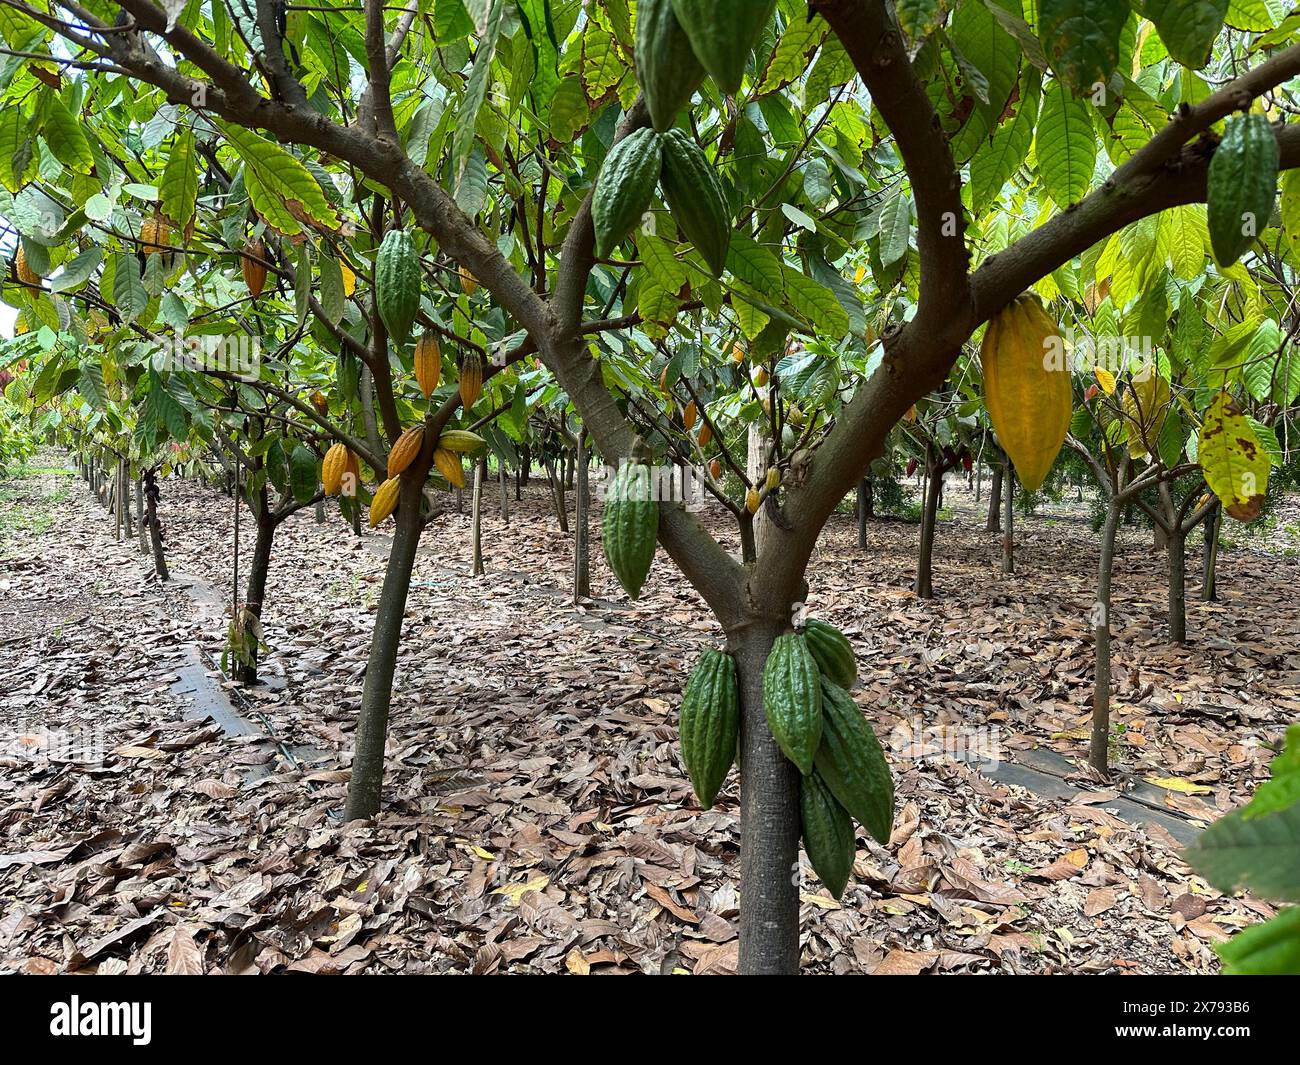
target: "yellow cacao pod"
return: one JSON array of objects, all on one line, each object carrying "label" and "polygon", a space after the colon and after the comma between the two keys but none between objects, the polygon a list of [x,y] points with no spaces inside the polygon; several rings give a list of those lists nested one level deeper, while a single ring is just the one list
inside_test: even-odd
[{"label": "yellow cacao pod", "polygon": [[1010,457],[1025,489],[1036,492],[1047,476],[1065,440],[1072,414],[1072,390],[1067,358],[1057,326],[1033,294],[1022,294],[989,322],[981,348],[985,404],[999,442]]},{"label": "yellow cacao pod", "polygon": [[771,492],[775,490],[780,486],[781,480],[781,476],[780,471],[776,468],[769,468],[766,475],[766,479],[765,483],[767,491]]},{"label": "yellow cacao pod", "polygon": [[466,296],[472,296],[477,290],[479,286],[478,282],[474,275],[464,266],[458,266],[458,274],[460,279],[462,290]]},{"label": "yellow cacao pod", "polygon": [[761,500],[759,490],[752,488],[748,490],[746,497],[746,508],[750,514],[756,513],[759,507]]},{"label": "yellow cacao pod", "polygon": [[266,257],[266,247],[260,240],[254,240],[249,242],[241,256],[241,263],[243,276],[250,295],[255,299],[262,295],[267,277],[267,268],[264,261]]},{"label": "yellow cacao pod", "polygon": [[414,357],[414,370],[417,382],[425,399],[429,399],[438,386],[441,372],[442,356],[440,345],[436,335],[431,331],[425,331],[416,346]]},{"label": "yellow cacao pod", "polygon": [[701,426],[698,435],[698,444],[701,449],[706,448],[712,439],[712,430],[710,425],[706,420]]},{"label": "yellow cacao pod", "polygon": [[29,265],[24,247],[20,241],[15,260],[15,271],[19,280],[28,285],[39,285],[43,279]]},{"label": "yellow cacao pod", "polygon": [[143,222],[141,226],[140,237],[145,255],[161,253],[167,250],[170,239],[170,228],[166,220],[163,216],[156,214]]},{"label": "yellow cacao pod", "polygon": [[465,488],[466,482],[463,469],[459,455],[440,447],[435,450],[434,457],[435,466],[441,475],[456,488]]},{"label": "yellow cacao pod", "polygon": [[756,371],[753,378],[754,384],[758,387],[763,387],[769,382],[769,375],[765,367],[759,366]]},{"label": "yellow cacao pod", "polygon": [[474,453],[486,445],[485,439],[472,431],[456,429],[444,431],[438,439],[438,448],[455,453]]},{"label": "yellow cacao pod", "polygon": [[806,422],[806,416],[799,406],[793,405],[789,408],[787,419],[789,423],[798,428],[803,426]]},{"label": "yellow cacao pod", "polygon": [[695,426],[698,416],[697,403],[693,400],[684,408],[683,415],[683,422],[685,429],[689,432]]},{"label": "yellow cacao pod", "polygon": [[323,416],[328,415],[328,398],[320,391],[318,390],[313,392],[310,398],[310,402],[317,412]]},{"label": "yellow cacao pod", "polygon": [[476,404],[482,393],[483,383],[483,366],[482,361],[476,353],[466,356],[460,370],[459,393],[463,408],[468,411]]},{"label": "yellow cacao pod", "polygon": [[342,487],[344,474],[348,472],[348,459],[350,455],[349,449],[343,443],[335,443],[327,451],[322,464],[322,486],[326,496],[334,496],[339,494]]},{"label": "yellow cacao pod", "polygon": [[404,432],[393,446],[388,457],[387,476],[391,479],[399,476],[409,467],[419,454],[423,444],[424,431],[422,427],[415,427]]},{"label": "yellow cacao pod", "polygon": [[740,364],[744,362],[745,358],[745,353],[743,347],[738,343],[734,343],[731,354],[732,359],[735,363]]},{"label": "yellow cacao pod", "polygon": [[346,456],[346,462],[342,487],[342,495],[353,498],[360,483],[360,465],[357,456],[348,449]]},{"label": "yellow cacao pod", "polygon": [[385,481],[377,488],[371,503],[369,519],[370,528],[374,528],[392,514],[396,508],[401,487],[400,478],[394,477]]}]

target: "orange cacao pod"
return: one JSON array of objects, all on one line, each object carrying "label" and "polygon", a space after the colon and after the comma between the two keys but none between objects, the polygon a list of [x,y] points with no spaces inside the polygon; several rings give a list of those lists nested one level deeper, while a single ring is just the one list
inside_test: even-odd
[{"label": "orange cacao pod", "polygon": [[20,281],[29,285],[40,285],[42,278],[29,265],[23,244],[19,242],[18,248],[15,260],[15,272]]},{"label": "orange cacao pod", "polygon": [[242,273],[247,287],[251,296],[255,299],[262,295],[267,277],[267,268],[264,262],[266,255],[265,245],[260,240],[254,240],[249,242],[241,256]]},{"label": "orange cacao pod", "polygon": [[340,494],[344,474],[347,472],[348,460],[350,453],[347,447],[341,443],[335,443],[327,451],[322,464],[322,486],[326,496],[334,496]]},{"label": "orange cacao pod", "polygon": [[423,427],[414,427],[404,432],[393,446],[388,457],[387,475],[390,479],[397,477],[409,467],[419,454],[423,444],[424,431]]},{"label": "orange cacao pod", "polygon": [[425,399],[429,399],[438,386],[440,378],[442,358],[441,349],[436,335],[431,331],[425,331],[416,345],[414,356],[414,371],[417,382]]},{"label": "orange cacao pod", "polygon": [[482,361],[477,354],[471,354],[466,356],[460,369],[459,392],[463,408],[468,411],[476,404],[482,393],[483,383],[483,366]]},{"label": "orange cacao pod", "polygon": [[393,477],[385,481],[377,488],[371,503],[369,519],[370,527],[374,528],[381,522],[391,515],[396,508],[400,491],[400,478]]}]

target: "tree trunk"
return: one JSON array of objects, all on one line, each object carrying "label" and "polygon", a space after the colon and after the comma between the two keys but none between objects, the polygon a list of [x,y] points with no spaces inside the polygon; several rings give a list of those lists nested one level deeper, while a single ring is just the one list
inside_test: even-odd
[{"label": "tree trunk", "polygon": [[562,459],[558,475],[554,458],[548,457],[544,463],[551,492],[554,510],[562,533],[568,534],[570,530],[568,522],[563,479]]},{"label": "tree trunk", "polygon": [[934,599],[932,583],[932,561],[939,496],[942,490],[943,476],[941,466],[935,466],[928,470],[927,488],[924,500],[917,570],[914,583],[914,592],[919,599]]},{"label": "tree trunk", "polygon": [[1168,595],[1169,639],[1172,644],[1183,644],[1186,639],[1186,597],[1185,593],[1186,541],[1186,533],[1177,530],[1167,536],[1168,571]]},{"label": "tree trunk", "polygon": [[1219,531],[1221,526],[1222,514],[1221,506],[1216,505],[1205,520],[1202,566],[1202,576],[1201,599],[1205,601],[1217,601],[1217,563]]},{"label": "tree trunk", "polygon": [[576,461],[575,516],[576,530],[574,546],[574,600],[575,605],[585,598],[589,599],[591,595],[589,547],[589,449],[587,433],[584,429],[580,435]]},{"label": "tree trunk", "polygon": [[137,530],[138,534],[138,549],[141,554],[146,554],[150,551],[149,544],[148,522],[145,514],[143,478],[137,478],[135,482],[135,503],[138,520]]},{"label": "tree trunk", "polygon": [[326,519],[326,507],[323,499],[316,501],[315,508],[315,520],[317,524],[323,524]]},{"label": "tree trunk", "polygon": [[1101,556],[1098,573],[1097,596],[1092,618],[1095,642],[1095,668],[1092,721],[1089,763],[1102,774],[1108,773],[1111,667],[1110,625],[1112,576],[1115,538],[1121,512],[1121,505],[1113,499],[1109,502],[1101,542]]},{"label": "tree trunk", "polygon": [[486,457],[480,457],[475,463],[471,505],[472,521],[472,576],[479,576],[485,573],[482,550],[481,521],[482,511],[483,484],[486,474]]},{"label": "tree trunk", "polygon": [[156,574],[162,582],[169,580],[169,572],[164,553],[162,532],[157,512],[157,505],[159,494],[156,475],[150,472],[145,474],[146,484],[147,518]]},{"label": "tree trunk", "polygon": [[1004,475],[1004,467],[1000,464],[993,466],[989,497],[989,501],[986,525],[986,531],[992,533],[1001,533],[1001,516]]},{"label": "tree trunk", "polygon": [[1014,572],[1014,512],[1013,508],[1015,483],[1015,475],[1008,465],[1003,477],[1002,491],[1003,499],[1003,520],[1004,526],[1002,544],[1002,563],[1001,568],[1003,573],[1010,574]]},{"label": "tree trunk", "polygon": [[364,429],[369,450],[375,455],[384,455],[387,450],[381,442],[375,408],[373,378],[369,367],[363,364],[360,374],[358,388]]},{"label": "tree trunk", "polygon": [[1159,523],[1153,521],[1153,534],[1152,549],[1153,553],[1167,550],[1169,545],[1169,537]]},{"label": "tree trunk", "polygon": [[867,549],[867,524],[872,506],[870,478],[864,477],[859,482],[857,492],[857,507],[858,545],[859,549]]},{"label": "tree trunk", "polygon": [[510,504],[507,467],[504,460],[499,460],[498,467],[498,476],[500,492],[500,513],[503,524],[508,526],[510,521]]},{"label": "tree trunk", "polygon": [[243,608],[248,618],[240,618],[244,626],[243,637],[248,659],[238,661],[234,673],[237,680],[246,685],[255,685],[258,681],[258,661],[259,647],[252,622],[261,620],[276,526],[275,518],[266,510],[265,503],[257,516],[256,537],[247,582]]},{"label": "tree trunk", "polygon": [[409,477],[402,482],[399,508],[373,631],[356,734],[352,771],[345,812],[345,820],[373,818],[379,810],[383,782],[387,725],[402,623],[421,531],[422,484]]},{"label": "tree trunk", "polygon": [[799,882],[798,851],[800,830],[798,769],[780,752],[767,724],[762,701],[762,672],[773,643],[784,626],[755,619],[731,650],[736,660],[742,711],[741,734],[741,875],[739,971],[748,975],[796,975],[799,963]]}]

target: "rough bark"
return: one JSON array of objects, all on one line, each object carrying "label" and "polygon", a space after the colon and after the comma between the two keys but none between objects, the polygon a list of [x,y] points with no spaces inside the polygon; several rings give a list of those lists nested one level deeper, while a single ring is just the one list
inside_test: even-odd
[{"label": "rough bark", "polygon": [[370,819],[379,812],[382,791],[386,734],[400,636],[421,529],[420,509],[423,477],[404,477],[395,529],[376,615],[364,684],[345,814],[345,820]]},{"label": "rough bark", "polygon": [[1222,508],[1216,504],[1212,509],[1205,522],[1202,564],[1201,600],[1206,601],[1217,601],[1217,564],[1219,531],[1222,519]]},{"label": "rough bark", "polygon": [[1008,463],[1003,478],[1003,528],[1001,569],[1003,573],[1010,574],[1014,572],[1014,500],[1015,476]]},{"label": "rough bark", "polygon": [[1182,644],[1186,639],[1186,601],[1185,584],[1186,554],[1186,533],[1179,528],[1167,536],[1168,569],[1168,604],[1169,638],[1171,643]]},{"label": "rough bark", "polygon": [[1097,599],[1093,609],[1093,627],[1095,643],[1095,670],[1089,763],[1102,774],[1108,773],[1111,669],[1110,623],[1114,545],[1122,508],[1119,502],[1112,498],[1108,505],[1106,517],[1101,536],[1101,555],[1098,572]]},{"label": "rough bark", "polygon": [[152,472],[145,473],[146,487],[145,491],[147,510],[147,520],[156,574],[160,580],[167,581],[170,577],[163,546],[163,535],[157,511],[159,495],[156,475]]},{"label": "rough bark", "polygon": [[267,507],[265,497],[260,508],[255,508],[256,518],[256,533],[244,598],[243,609],[248,616],[244,621],[244,644],[248,656],[236,663],[235,678],[245,685],[258,684],[258,665],[259,649],[252,622],[261,620],[277,522]]},{"label": "rough bark", "polygon": [[472,557],[471,572],[473,576],[479,576],[485,573],[482,548],[481,521],[484,480],[486,476],[486,457],[480,457],[475,463],[471,506],[472,516]]},{"label": "rough bark", "polygon": [[870,478],[865,476],[859,482],[857,492],[857,544],[860,549],[867,549],[867,525],[873,506]]},{"label": "rough bark", "polygon": [[1003,492],[1004,469],[1002,464],[994,464],[992,471],[992,477],[989,492],[989,498],[986,526],[986,531],[992,533],[1000,533],[1002,528],[1001,521],[1002,496]]},{"label": "rough bark", "polygon": [[934,464],[932,450],[927,453],[927,469],[928,477],[923,507],[917,570],[914,582],[914,592],[919,599],[930,599],[934,597],[932,582],[932,571],[933,549],[939,504],[943,481],[943,469],[941,464]]},{"label": "rough bark", "polygon": [[574,567],[574,583],[573,600],[575,604],[591,596],[590,576],[589,487],[589,449],[587,433],[584,429],[580,434],[576,463]]}]

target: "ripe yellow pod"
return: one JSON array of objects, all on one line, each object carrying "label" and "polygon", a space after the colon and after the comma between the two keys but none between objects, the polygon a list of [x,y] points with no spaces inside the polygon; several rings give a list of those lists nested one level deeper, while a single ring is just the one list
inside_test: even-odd
[{"label": "ripe yellow pod", "polygon": [[440,380],[442,357],[440,345],[436,335],[431,331],[425,331],[416,345],[414,356],[414,370],[417,382],[426,401],[437,388]]},{"label": "ripe yellow pod", "polygon": [[43,279],[30,266],[27,259],[24,246],[19,242],[15,263],[15,272],[20,281],[28,285],[39,285]]},{"label": "ripe yellow pod", "polygon": [[774,467],[768,469],[765,482],[766,488],[769,492],[776,490],[780,486],[781,480],[781,476],[780,471]]},{"label": "ripe yellow pod", "polygon": [[463,469],[459,455],[440,447],[434,451],[434,464],[441,475],[456,488],[465,488],[466,482]]},{"label": "ripe yellow pod", "polygon": [[412,463],[419,454],[423,443],[424,432],[423,427],[415,427],[405,431],[391,449],[388,460],[387,475],[390,479],[400,476]]},{"label": "ripe yellow pod", "polygon": [[735,363],[740,364],[745,361],[745,351],[739,343],[735,343],[732,348],[731,357]]},{"label": "ripe yellow pod", "polygon": [[765,367],[759,366],[755,372],[753,378],[754,384],[758,387],[764,387],[769,382],[769,375]]},{"label": "ripe yellow pod", "polygon": [[376,491],[371,503],[369,519],[370,527],[375,528],[381,522],[391,515],[396,508],[400,491],[400,478],[393,477],[383,482]]},{"label": "ripe yellow pod", "polygon": [[145,220],[141,225],[140,238],[143,245],[143,250],[146,255],[161,253],[167,250],[170,240],[170,228],[165,218],[161,214],[156,214],[150,218]]},{"label": "ripe yellow pod", "polygon": [[347,470],[350,453],[348,448],[342,443],[335,443],[327,451],[322,464],[322,485],[326,496],[334,496],[339,494],[342,486],[343,477]]},{"label": "ripe yellow pod", "polygon": [[460,370],[459,391],[461,402],[464,409],[468,411],[476,404],[482,393],[483,383],[483,363],[477,354],[471,354],[466,356]]},{"label": "ripe yellow pod", "polygon": [[761,499],[759,491],[755,487],[748,490],[746,497],[746,508],[750,514],[754,514],[758,510]]},{"label": "ripe yellow pod", "polygon": [[1065,440],[1072,414],[1071,376],[1058,329],[1034,295],[1023,293],[989,322],[981,348],[985,404],[999,442],[1010,457],[1025,489],[1036,492],[1047,476]]},{"label": "ripe yellow pod", "polygon": [[698,435],[698,446],[702,449],[706,448],[712,439],[712,430],[710,425],[707,421],[702,423]]},{"label": "ripe yellow pod", "polygon": [[460,279],[462,290],[466,296],[472,296],[477,290],[479,285],[477,280],[471,272],[464,266],[458,266],[458,274]]}]

